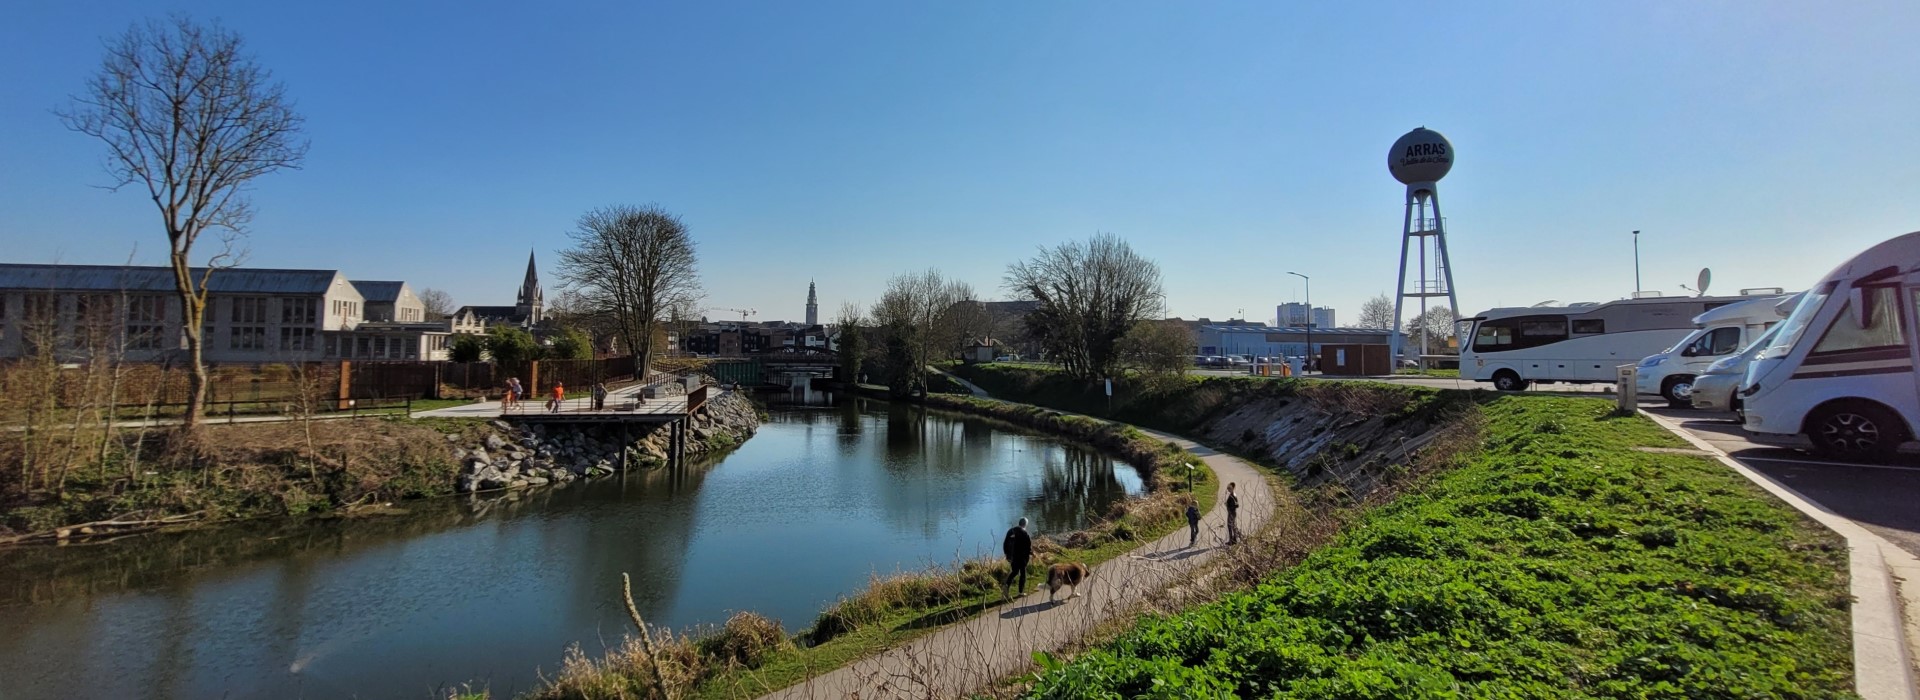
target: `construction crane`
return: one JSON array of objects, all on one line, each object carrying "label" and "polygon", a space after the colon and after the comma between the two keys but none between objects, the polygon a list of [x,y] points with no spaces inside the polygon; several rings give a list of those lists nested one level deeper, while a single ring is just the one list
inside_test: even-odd
[{"label": "construction crane", "polygon": [[713,307],[715,308],[701,309],[703,313],[707,311],[726,311],[740,314],[742,323],[745,323],[748,317],[758,314],[756,310],[752,309],[726,308],[722,307]]}]

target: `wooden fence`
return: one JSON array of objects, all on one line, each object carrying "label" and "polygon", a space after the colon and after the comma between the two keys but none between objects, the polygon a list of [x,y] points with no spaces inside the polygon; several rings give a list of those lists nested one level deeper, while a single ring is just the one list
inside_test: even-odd
[{"label": "wooden fence", "polygon": [[[498,397],[507,378],[519,376],[530,392],[540,392],[556,381],[582,391],[596,382],[622,382],[634,379],[634,360],[630,355],[600,359],[537,361],[515,371],[503,370],[489,363],[382,361],[344,361],[270,364],[209,365],[209,402],[286,402],[305,396],[330,400],[365,399]],[[185,403],[188,393],[188,373],[183,367],[157,364],[124,364],[116,369],[103,366],[71,366],[45,371],[20,364],[0,365],[0,389],[51,392],[61,406],[76,406],[101,402],[110,394],[113,403],[121,405]]]}]

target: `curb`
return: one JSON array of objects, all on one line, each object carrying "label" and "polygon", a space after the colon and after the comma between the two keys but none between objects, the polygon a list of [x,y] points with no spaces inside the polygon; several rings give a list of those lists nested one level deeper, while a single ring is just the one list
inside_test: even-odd
[{"label": "curb", "polygon": [[[1920,643],[1920,560],[1850,520],[1810,500],[1793,489],[1742,464],[1712,444],[1698,438],[1671,420],[1642,410],[1638,412],[1847,540],[1849,550],[1852,636],[1856,692],[1865,700],[1920,700],[1920,688],[1916,687],[1914,658],[1909,647]],[[1913,583],[1903,591],[1901,583]]]}]

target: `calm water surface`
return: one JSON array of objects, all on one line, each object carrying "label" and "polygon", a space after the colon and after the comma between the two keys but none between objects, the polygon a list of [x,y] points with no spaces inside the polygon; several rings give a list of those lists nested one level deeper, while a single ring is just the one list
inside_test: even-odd
[{"label": "calm water surface", "polygon": [[1028,516],[1042,533],[1068,530],[1143,486],[1131,467],[1101,455],[978,420],[879,402],[856,401],[835,408],[777,408],[756,437],[714,463],[488,500],[443,499],[405,504],[407,515],[336,521],[249,524],[91,546],[0,551],[0,700],[47,698],[424,698],[468,680],[503,697],[537,686],[536,667],[552,673],[569,643],[597,652],[630,630],[618,592],[621,572],[633,575],[637,603],[649,622],[677,627],[720,623],[735,609],[774,615],[792,631],[805,627],[825,604],[864,585],[867,577],[997,551],[1000,536],[1013,520]]}]

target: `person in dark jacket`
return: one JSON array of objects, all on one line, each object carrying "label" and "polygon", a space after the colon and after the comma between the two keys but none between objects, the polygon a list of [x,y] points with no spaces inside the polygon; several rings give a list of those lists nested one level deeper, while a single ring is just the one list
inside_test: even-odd
[{"label": "person in dark jacket", "polygon": [[1191,498],[1186,499],[1186,506],[1185,515],[1190,528],[1190,548],[1197,544],[1197,539],[1200,528],[1199,525],[1201,519],[1201,515],[1197,507],[1197,503]]},{"label": "person in dark jacket", "polygon": [[1031,539],[1026,529],[1028,522],[1023,516],[1016,526],[1008,530],[1003,541],[1003,553],[1008,561],[1010,569],[1002,587],[1003,601],[1009,597],[1008,588],[1013,585],[1017,576],[1019,584],[1014,590],[1020,593],[1025,593],[1026,572],[1031,555]]},{"label": "person in dark jacket", "polygon": [[1229,483],[1227,489],[1227,496],[1226,503],[1228,539],[1227,544],[1236,544],[1239,540],[1239,531],[1237,523],[1237,513],[1239,506],[1239,500],[1236,493],[1236,483]]}]

